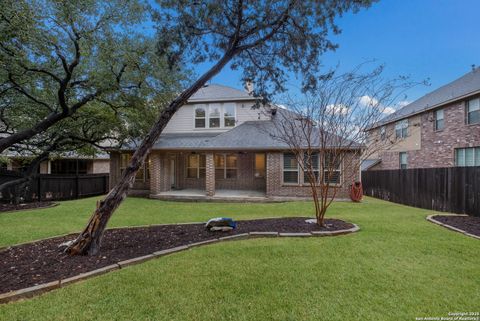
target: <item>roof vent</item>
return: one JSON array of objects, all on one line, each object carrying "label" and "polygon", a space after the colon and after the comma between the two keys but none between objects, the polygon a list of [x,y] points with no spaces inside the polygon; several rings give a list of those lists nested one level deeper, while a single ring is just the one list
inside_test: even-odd
[{"label": "roof vent", "polygon": [[474,72],[478,69],[475,64],[473,64],[471,65],[472,69],[472,72]]}]

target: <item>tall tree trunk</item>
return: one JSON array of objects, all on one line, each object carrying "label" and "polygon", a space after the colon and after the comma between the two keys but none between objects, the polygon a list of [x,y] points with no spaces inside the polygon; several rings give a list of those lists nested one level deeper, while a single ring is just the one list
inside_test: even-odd
[{"label": "tall tree trunk", "polygon": [[233,49],[229,49],[217,63],[193,84],[179,95],[176,99],[172,101],[168,107],[162,111],[159,118],[149,132],[133,155],[129,165],[125,170],[121,180],[117,183],[105,198],[98,204],[97,208],[91,217],[85,228],[80,234],[64,251],[71,255],[95,255],[100,249],[103,233],[111,216],[125,198],[129,189],[132,185],[135,179],[136,173],[143,164],[152,147],[173,115],[181,106],[185,104],[190,97],[215,75],[220,72],[225,65],[234,57],[237,52]]}]

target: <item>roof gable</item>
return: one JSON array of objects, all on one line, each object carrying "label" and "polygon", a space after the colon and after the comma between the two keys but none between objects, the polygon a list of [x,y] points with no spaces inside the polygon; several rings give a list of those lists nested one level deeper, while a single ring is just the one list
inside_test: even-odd
[{"label": "roof gable", "polygon": [[201,102],[216,101],[227,101],[250,100],[255,100],[255,97],[251,96],[245,91],[239,90],[231,87],[215,84],[208,84],[199,89],[196,93],[192,95],[188,102],[191,103]]}]

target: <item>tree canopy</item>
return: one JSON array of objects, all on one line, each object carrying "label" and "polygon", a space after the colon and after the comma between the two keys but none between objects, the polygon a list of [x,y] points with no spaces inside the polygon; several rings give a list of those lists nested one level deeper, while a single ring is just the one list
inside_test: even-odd
[{"label": "tree canopy", "polygon": [[151,20],[150,9],[146,3],[138,0],[91,1],[5,0],[0,11],[0,105],[0,117],[1,125],[0,151],[29,149],[41,152],[49,143],[62,140],[65,144],[57,144],[57,149],[62,146],[71,148],[75,142],[96,144],[105,138],[115,137],[118,142],[130,137],[141,137],[154,121],[159,111],[180,88],[185,75],[180,68],[172,70],[166,59],[158,55],[153,32],[148,33],[141,27]]}]

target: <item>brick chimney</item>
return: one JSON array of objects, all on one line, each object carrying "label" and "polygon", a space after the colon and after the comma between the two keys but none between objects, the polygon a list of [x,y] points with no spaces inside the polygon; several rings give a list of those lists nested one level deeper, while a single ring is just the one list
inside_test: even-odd
[{"label": "brick chimney", "polygon": [[244,84],[244,88],[246,92],[250,95],[252,95],[254,90],[254,86],[252,81],[250,80],[246,80]]}]

